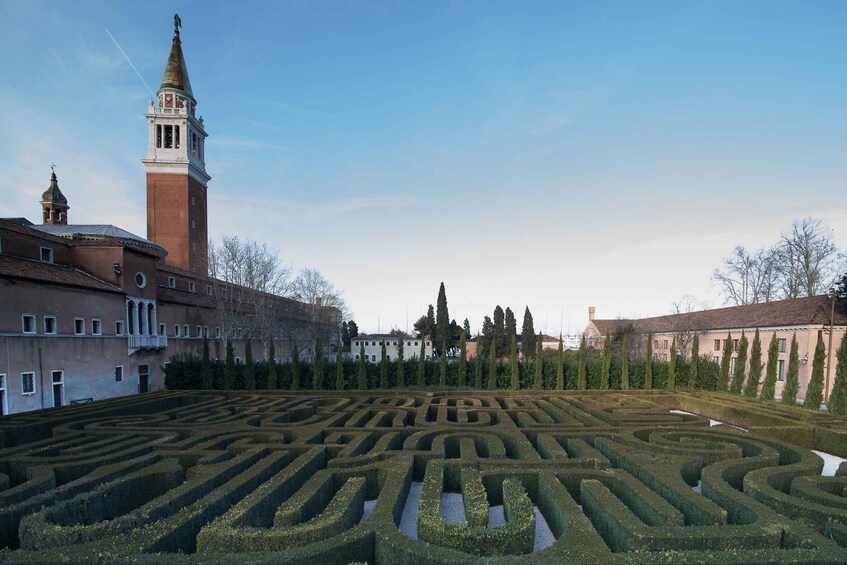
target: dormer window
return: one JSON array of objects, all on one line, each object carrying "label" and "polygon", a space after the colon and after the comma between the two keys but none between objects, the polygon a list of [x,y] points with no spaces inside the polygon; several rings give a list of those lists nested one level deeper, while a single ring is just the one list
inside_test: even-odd
[{"label": "dormer window", "polygon": [[171,276],[169,276],[168,279],[168,287],[174,289],[172,288],[176,288],[176,281],[175,277]]},{"label": "dormer window", "polygon": [[45,247],[40,247],[40,259],[42,262],[53,263],[53,249]]}]

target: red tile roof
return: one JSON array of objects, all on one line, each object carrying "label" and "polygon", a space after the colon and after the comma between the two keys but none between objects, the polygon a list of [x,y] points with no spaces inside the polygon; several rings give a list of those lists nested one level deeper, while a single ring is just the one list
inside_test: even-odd
[{"label": "red tile roof", "polygon": [[37,261],[4,255],[0,255],[0,278],[34,281],[35,282],[70,287],[124,294],[123,290],[119,287],[106,282],[78,269],[67,266]]}]

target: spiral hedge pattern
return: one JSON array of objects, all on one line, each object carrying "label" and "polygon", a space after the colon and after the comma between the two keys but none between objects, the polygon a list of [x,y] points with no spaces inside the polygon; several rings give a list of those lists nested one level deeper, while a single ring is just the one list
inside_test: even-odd
[{"label": "spiral hedge pattern", "polygon": [[[496,562],[574,563],[847,563],[847,463],[832,477],[821,477],[823,463],[811,448],[847,456],[847,420],[824,414],[703,392],[443,393],[388,391],[382,393],[176,392],[151,394],[0,419],[0,548],[0,561],[14,563],[347,563],[354,562],[412,564]],[[459,493],[464,516],[447,520],[442,506]],[[733,423],[711,427],[707,417],[670,412],[674,408]],[[502,510],[503,524],[495,526],[490,517],[494,508]],[[553,536],[539,548],[541,525]]]}]

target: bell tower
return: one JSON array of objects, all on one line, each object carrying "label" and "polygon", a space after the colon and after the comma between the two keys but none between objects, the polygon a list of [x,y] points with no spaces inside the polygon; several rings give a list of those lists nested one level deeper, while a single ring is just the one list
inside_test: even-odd
[{"label": "bell tower", "polygon": [[67,211],[69,208],[66,198],[59,189],[57,177],[54,170],[52,170],[50,184],[48,188],[42,195],[43,224],[48,225],[67,225]]},{"label": "bell tower", "polygon": [[202,116],[198,119],[195,114],[196,102],[192,92],[180,39],[181,18],[175,14],[172,45],[155,105],[152,99],[145,114],[148,122],[148,150],[143,162],[146,170],[147,190],[147,239],[167,249],[166,264],[202,275],[207,275],[207,184],[211,177],[206,173],[204,147],[206,136]]}]

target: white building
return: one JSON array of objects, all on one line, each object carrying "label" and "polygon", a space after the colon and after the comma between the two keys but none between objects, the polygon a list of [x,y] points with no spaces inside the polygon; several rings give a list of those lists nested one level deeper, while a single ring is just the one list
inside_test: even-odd
[{"label": "white building", "polygon": [[365,359],[371,362],[380,362],[382,343],[385,342],[387,360],[396,361],[398,357],[398,342],[403,339],[404,360],[416,359],[420,356],[421,346],[423,342],[425,359],[432,359],[432,342],[429,337],[419,338],[408,335],[374,334],[368,335],[364,334],[352,338],[350,355],[352,359],[359,360],[363,346]]}]

